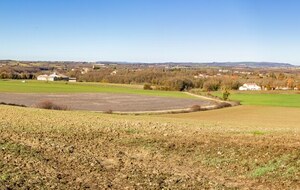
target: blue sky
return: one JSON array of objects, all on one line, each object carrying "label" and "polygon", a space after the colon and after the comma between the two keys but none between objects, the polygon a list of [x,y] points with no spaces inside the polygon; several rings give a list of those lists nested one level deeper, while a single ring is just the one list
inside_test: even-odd
[{"label": "blue sky", "polygon": [[59,60],[96,61],[101,60],[147,62],[185,61],[198,62],[229,61],[264,61],[287,62],[300,65],[300,0],[295,0],[0,0],[0,59],[35,60]]}]

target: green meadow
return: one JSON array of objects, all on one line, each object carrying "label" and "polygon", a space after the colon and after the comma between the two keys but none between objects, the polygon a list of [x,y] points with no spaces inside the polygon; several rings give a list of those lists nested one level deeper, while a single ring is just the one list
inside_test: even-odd
[{"label": "green meadow", "polygon": [[181,92],[169,91],[144,90],[139,86],[135,85],[119,85],[103,83],[86,83],[82,82],[78,83],[58,82],[49,82],[41,81],[29,80],[24,83],[20,80],[0,80],[0,92],[13,93],[105,93],[128,94],[135,94],[140,95],[159,96],[163,97],[184,98],[195,98],[187,94]]},{"label": "green meadow", "polygon": [[[274,93],[274,92],[270,93],[262,92],[240,92],[232,91],[230,96],[229,99],[231,100],[235,100],[240,101],[242,105],[251,105],[272,106],[293,107],[300,107],[300,95],[293,91],[294,92],[281,92],[279,91]],[[219,92],[216,92],[211,94],[221,97],[223,93]]]}]

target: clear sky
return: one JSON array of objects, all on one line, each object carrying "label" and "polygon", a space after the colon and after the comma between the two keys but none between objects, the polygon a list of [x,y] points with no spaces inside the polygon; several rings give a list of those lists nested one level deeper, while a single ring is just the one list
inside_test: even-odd
[{"label": "clear sky", "polygon": [[67,60],[98,61],[102,60],[119,61],[152,62],[182,61],[201,62],[226,61],[265,61],[286,62],[300,65],[300,0],[0,0],[0,59],[35,60]]}]

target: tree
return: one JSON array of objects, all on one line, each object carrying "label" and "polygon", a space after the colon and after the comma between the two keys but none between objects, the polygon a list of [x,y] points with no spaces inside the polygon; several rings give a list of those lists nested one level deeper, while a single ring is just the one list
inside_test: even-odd
[{"label": "tree", "polygon": [[280,73],[278,77],[279,80],[284,80],[286,78],[284,73]]},{"label": "tree", "polygon": [[2,72],[0,75],[0,78],[3,79],[7,79],[8,78],[8,74],[6,72]]},{"label": "tree", "polygon": [[287,87],[292,89],[292,87],[293,89],[295,85],[294,84],[294,80],[291,78],[290,77],[287,81]]},{"label": "tree", "polygon": [[218,80],[208,80],[210,81],[206,81],[203,87],[205,90],[210,91],[215,91],[219,90],[221,86],[221,82]]},{"label": "tree", "polygon": [[224,101],[228,100],[230,93],[226,88],[224,92],[223,90],[223,100],[226,100]]}]

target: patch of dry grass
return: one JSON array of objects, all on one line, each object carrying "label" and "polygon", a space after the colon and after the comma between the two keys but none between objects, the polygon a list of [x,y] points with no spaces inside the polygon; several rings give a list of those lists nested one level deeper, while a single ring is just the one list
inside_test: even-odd
[{"label": "patch of dry grass", "polygon": [[[257,121],[245,122],[247,117],[261,119],[260,112],[249,107],[237,107],[211,111],[175,115],[153,116],[129,116],[102,114],[86,112],[44,110],[38,109],[4,106],[0,106],[0,187],[10,188],[63,189],[77,188],[106,189],[104,188],[121,189],[227,189],[258,188],[265,189],[299,189],[300,168],[299,161],[299,126],[293,122],[300,121],[297,117],[286,123],[287,128],[279,123],[273,128],[267,123]],[[278,110],[262,110],[261,113],[268,113],[279,118],[274,117],[274,123],[282,118]],[[286,109],[285,113],[293,115],[294,110]],[[271,121],[271,116],[267,116],[261,121]],[[242,120],[231,121],[234,117]],[[234,115],[230,116],[231,110]]]},{"label": "patch of dry grass", "polygon": [[274,132],[277,131],[287,132],[290,131],[295,132],[295,131],[299,132],[300,128],[300,117],[299,119],[300,112],[299,108],[276,107],[256,106],[238,106],[222,109],[213,110],[206,112],[199,112],[180,114],[170,114],[162,115],[159,117],[168,118],[180,119],[182,121],[194,122],[201,121],[201,123],[213,123],[224,126],[224,130],[238,129],[247,130],[260,130],[260,129]]}]

